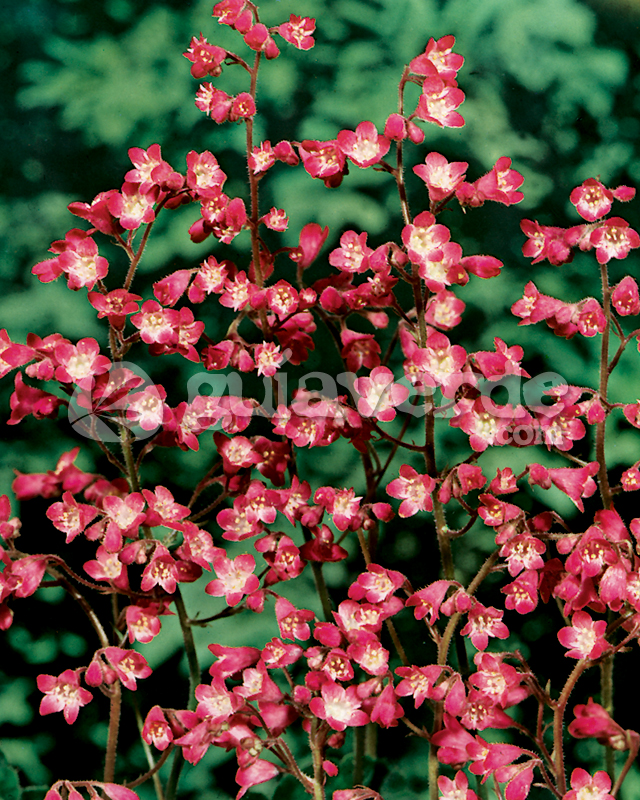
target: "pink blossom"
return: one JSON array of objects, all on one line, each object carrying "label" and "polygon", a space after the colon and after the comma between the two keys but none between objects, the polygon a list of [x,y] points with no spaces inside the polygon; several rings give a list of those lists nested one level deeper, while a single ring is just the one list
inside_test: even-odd
[{"label": "pink blossom", "polygon": [[361,702],[358,697],[356,687],[352,685],[346,689],[332,681],[326,681],[321,688],[321,697],[316,697],[311,700],[309,707],[312,713],[317,717],[326,721],[335,731],[343,731],[347,727],[363,726],[369,722],[369,716],[361,710]]},{"label": "pink blossom", "polygon": [[640,247],[640,237],[636,231],[629,227],[629,223],[620,217],[612,217],[603,222],[602,226],[595,229],[590,236],[590,242],[596,249],[596,257],[599,264],[606,264],[611,258],[622,259],[626,258],[631,249]]},{"label": "pink blossom", "polygon": [[413,516],[420,511],[431,511],[433,507],[431,495],[437,485],[430,475],[420,474],[410,466],[405,464],[400,467],[400,477],[390,482],[387,486],[386,490],[389,495],[403,500],[398,512],[401,517]]},{"label": "pink blossom", "polygon": [[83,531],[92,519],[97,515],[98,511],[94,506],[78,503],[70,492],[64,492],[62,502],[52,504],[47,510],[46,515],[57,529],[63,531],[66,535],[66,543],[71,542],[77,535]]},{"label": "pink blossom", "polygon": [[257,759],[245,767],[240,767],[236,773],[236,781],[241,788],[236,796],[236,800],[240,800],[246,793],[250,787],[263,783],[273,778],[280,773],[280,769],[275,764],[262,759]]},{"label": "pink blossom", "polygon": [[388,570],[377,564],[372,563],[367,565],[367,572],[361,573],[356,580],[349,588],[349,598],[356,600],[360,600],[364,598],[370,603],[384,602],[402,586],[406,580],[405,576],[401,573],[393,570]]},{"label": "pink blossom", "polygon": [[395,407],[403,403],[409,395],[409,389],[401,384],[394,383],[393,373],[388,368],[379,366],[373,369],[368,377],[359,378],[354,381],[354,389],[361,396],[358,400],[358,410],[362,416],[369,417],[374,416],[377,420],[385,422],[395,419],[396,414]]},{"label": "pink blossom", "polygon": [[390,142],[384,135],[379,135],[374,124],[368,121],[362,121],[356,128],[355,132],[344,130],[340,131],[337,137],[337,142],[340,149],[357,167],[364,168],[371,166],[379,162],[389,150]]},{"label": "pink blossom", "polygon": [[341,182],[345,167],[346,157],[339,145],[337,140],[320,141],[314,140],[305,140],[298,145],[298,150],[305,169],[312,177],[322,179],[327,186],[335,187]]},{"label": "pink blossom", "polygon": [[241,554],[232,560],[225,556],[219,556],[214,559],[213,566],[218,578],[208,583],[205,589],[206,593],[216,597],[224,596],[230,606],[235,605],[241,601],[243,597],[259,588],[259,578],[253,574],[256,565],[254,557],[249,554]]},{"label": "pink blossom", "polygon": [[78,341],[77,346],[64,342],[58,343],[55,348],[55,356],[59,365],[56,370],[55,375],[56,379],[62,382],[73,382],[81,388],[88,390],[92,389],[94,377],[107,372],[111,366],[111,362],[108,357],[99,354],[100,349],[97,341],[92,338],[85,338]]},{"label": "pink blossom", "polygon": [[307,17],[301,17],[291,14],[288,22],[280,25],[277,30],[280,36],[300,50],[306,50],[310,49],[314,46],[315,42],[312,35],[315,29],[315,19]]},{"label": "pink blossom", "polygon": [[24,383],[21,372],[17,372],[14,381],[15,388],[10,398],[11,415],[6,424],[14,425],[19,423],[29,414],[33,415],[35,419],[52,418],[57,416],[59,407],[65,403],[62,399],[46,391],[32,387]]},{"label": "pink blossom", "polygon": [[117,676],[125,687],[131,690],[136,690],[136,679],[143,679],[152,674],[152,670],[148,665],[146,659],[140,654],[133,650],[128,650],[117,647],[107,647],[104,652],[107,659],[115,670]]},{"label": "pink blossom", "polygon": [[225,50],[209,43],[205,37],[201,34],[199,38],[192,37],[190,46],[183,55],[192,62],[191,73],[194,78],[200,79],[208,75],[217,76],[221,74],[221,66],[228,53]]},{"label": "pink blossom", "polygon": [[309,626],[309,622],[314,619],[315,615],[312,611],[305,609],[296,609],[294,605],[285,598],[279,597],[276,601],[275,611],[280,633],[283,639],[289,639],[308,640],[311,634]]},{"label": "pink blossom", "polygon": [[440,791],[440,800],[477,800],[477,796],[475,792],[468,787],[468,778],[464,772],[458,770],[453,781],[445,776],[438,777],[438,787]]},{"label": "pink blossom", "polygon": [[434,123],[441,127],[462,127],[465,123],[461,115],[455,110],[461,105],[465,98],[464,93],[459,88],[452,86],[439,77],[427,77],[424,81],[422,91],[415,114],[420,119]]},{"label": "pink blossom", "polygon": [[453,194],[464,179],[468,166],[468,162],[448,162],[446,158],[437,152],[430,152],[425,159],[425,163],[413,167],[413,171],[426,183],[432,208]]},{"label": "pink blossom", "polygon": [[589,698],[586,705],[577,705],[574,709],[575,718],[569,725],[568,729],[570,734],[576,738],[595,737],[599,743],[612,747],[616,750],[624,750],[628,749],[626,733],[611,717],[603,707]]},{"label": "pink blossom", "polygon": [[454,83],[457,73],[461,68],[465,60],[461,55],[451,52],[455,42],[455,36],[448,35],[436,40],[431,37],[423,54],[412,59],[409,66],[411,71],[418,75],[430,76],[436,74],[444,80]]},{"label": "pink blossom", "polygon": [[80,708],[88,704],[93,698],[92,694],[80,686],[78,671],[67,669],[58,676],[40,674],[37,678],[38,689],[46,695],[41,699],[39,711],[42,716],[62,710],[65,720],[69,725],[76,721]]},{"label": "pink blossom", "polygon": [[612,294],[611,299],[615,309],[621,316],[640,314],[640,295],[637,282],[631,276],[627,275],[614,288]]},{"label": "pink blossom", "polygon": [[583,182],[581,186],[577,187],[571,192],[570,201],[575,205],[578,212],[587,222],[592,222],[608,214],[612,206],[613,196],[612,192],[596,179],[592,178],[588,178]]},{"label": "pink blossom", "polygon": [[155,221],[155,213],[153,207],[157,200],[157,186],[147,191],[142,191],[140,183],[124,182],[121,192],[116,192],[109,197],[107,205],[112,215],[118,219],[125,230],[135,230],[143,224]]},{"label": "pink blossom", "polygon": [[467,623],[461,631],[461,635],[468,636],[473,645],[479,650],[485,650],[488,645],[488,641],[489,637],[496,637],[500,639],[506,639],[509,635],[509,631],[506,625],[502,621],[504,612],[492,607],[485,607],[477,601],[469,611]]},{"label": "pink blossom", "polygon": [[146,716],[142,732],[142,737],[147,744],[153,744],[158,750],[163,751],[169,746],[173,739],[173,733],[160,706],[155,705],[150,710]]},{"label": "pink blossom", "polygon": [[569,648],[565,656],[578,659],[597,659],[610,647],[604,636],[607,626],[606,620],[594,621],[586,611],[579,610],[573,614],[571,626],[561,628],[557,635],[560,642],[564,647]]},{"label": "pink blossom", "polygon": [[143,606],[141,605],[128,605],[125,611],[125,617],[130,643],[136,640],[142,643],[148,643],[161,631],[161,622],[158,617],[161,612],[161,606],[157,603],[149,603]]},{"label": "pink blossom", "polygon": [[591,800],[614,800],[613,795],[609,793],[611,786],[611,779],[607,773],[603,771],[598,771],[592,776],[585,770],[581,768],[575,768],[571,775],[571,790],[564,795],[562,800],[581,800],[588,798]]}]

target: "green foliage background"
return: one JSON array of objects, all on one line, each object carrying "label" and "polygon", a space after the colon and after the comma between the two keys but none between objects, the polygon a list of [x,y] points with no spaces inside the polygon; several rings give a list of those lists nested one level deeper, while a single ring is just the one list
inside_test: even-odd
[{"label": "green foliage background", "polygon": [[[396,88],[403,65],[425,48],[428,38],[453,33],[466,62],[458,81],[468,97],[462,109],[467,127],[444,131],[431,126],[423,146],[407,149],[411,209],[415,215],[426,206],[425,190],[409,169],[432,149],[469,164],[471,180],[488,170],[499,156],[508,155],[525,179],[523,204],[510,210],[493,204],[465,215],[453,210],[443,219],[467,253],[488,253],[506,262],[502,276],[489,282],[475,280],[460,293],[469,306],[467,325],[455,335],[469,349],[491,348],[494,335],[523,346],[531,375],[552,367],[569,382],[592,385],[598,370],[595,343],[577,338],[569,345],[537,327],[519,328],[508,310],[532,276],[541,291],[572,302],[599,291],[592,255],[579,256],[561,271],[543,264],[533,268],[522,258],[519,220],[526,215],[547,224],[570,225],[579,220],[567,197],[573,187],[594,174],[609,185],[640,182],[638,71],[640,10],[587,0],[265,0],[260,11],[266,25],[280,24],[292,13],[317,17],[317,47],[304,54],[282,44],[283,57],[263,65],[259,99],[261,139],[327,139],[367,118],[381,126],[397,105]],[[61,282],[42,286],[29,272],[32,265],[46,258],[50,243],[81,222],[67,213],[66,204],[119,186],[128,167],[127,148],[161,142],[164,157],[181,170],[188,150],[211,149],[230,176],[227,193],[246,196],[241,159],[245,136],[241,127],[214,125],[192,103],[196,85],[181,54],[200,31],[214,43],[236,49],[240,38],[210,17],[212,0],[25,0],[6,4],[0,19],[0,322],[18,342],[31,330],[43,336],[56,330],[71,339],[105,336],[91,308]],[[55,778],[78,776],[77,752],[65,752],[61,718],[38,717],[35,677],[39,672],[56,672],[91,656],[84,638],[86,624],[53,589],[16,608],[16,621],[0,650],[0,715],[2,746],[9,762],[19,768],[21,785],[48,784]],[[278,170],[264,185],[263,202],[287,209],[291,220],[284,244],[296,244],[300,226],[312,220],[331,227],[327,253],[347,227],[367,230],[374,245],[399,237],[401,223],[395,191],[387,175],[353,168],[340,190],[329,190],[302,171]],[[68,427],[27,420],[15,428],[3,426],[0,459],[0,493],[8,492],[15,467],[26,473],[52,468],[60,453],[77,443]],[[215,246],[209,241],[194,247],[186,230],[197,214],[188,207],[167,217],[152,237],[140,270],[148,285],[167,271],[198,263]],[[185,796],[211,800],[234,792],[233,768],[215,751],[183,779]],[[406,757],[403,774],[391,772],[385,784],[385,800],[424,792],[424,766],[418,753]],[[163,645],[144,648],[153,667],[178,668],[182,659],[178,627],[168,620]],[[81,774],[99,765],[94,747],[105,737],[96,702],[80,714],[87,743]],[[32,552],[44,551],[54,530],[42,528],[43,506],[34,502],[23,508],[25,541]],[[411,526],[387,549],[397,564],[431,555],[420,530]],[[354,484],[350,454],[333,451],[330,460],[307,459],[319,482],[339,475],[346,485]],[[265,640],[264,621],[256,615],[240,628],[231,624],[216,630],[216,639],[230,645]],[[627,466],[639,457],[637,431],[622,426],[609,455],[613,468]],[[632,354],[619,369],[611,393],[630,401],[640,395],[637,369]],[[150,480],[172,469],[179,490],[189,485],[181,454],[166,453],[150,469]],[[173,378],[177,401],[193,367],[176,356]],[[240,71],[228,70],[215,82],[231,94],[245,88]],[[637,269],[636,255],[620,265],[612,264],[612,282]],[[189,456],[189,470],[206,469],[211,446]],[[497,453],[484,470],[526,457],[516,451]],[[1,421],[9,416],[10,378],[0,384]],[[124,770],[141,756],[131,737],[125,739]],[[79,462],[84,469],[102,469],[99,453],[87,450]],[[462,441],[453,431],[442,440],[453,461]],[[544,642],[543,631],[523,631],[523,648]],[[0,783],[11,797],[12,778],[0,760]],[[619,211],[638,228],[637,202]],[[185,705],[174,686],[166,686],[167,704]],[[623,799],[639,796],[640,781],[632,776]],[[198,630],[205,665],[211,633]],[[339,588],[343,573],[338,565],[328,578]],[[470,559],[485,547],[480,541],[468,549]],[[149,679],[150,692],[161,687],[161,677]],[[582,757],[589,759],[588,744],[580,743]],[[561,465],[542,452],[538,460]],[[320,365],[318,351],[309,368]],[[237,259],[247,258],[239,244]]]}]

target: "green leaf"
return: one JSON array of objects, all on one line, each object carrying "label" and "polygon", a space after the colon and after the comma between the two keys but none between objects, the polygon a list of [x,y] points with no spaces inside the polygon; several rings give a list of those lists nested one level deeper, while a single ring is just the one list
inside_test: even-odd
[{"label": "green leaf", "polygon": [[16,769],[10,766],[2,750],[0,750],[0,800],[19,800],[21,795],[21,790]]}]

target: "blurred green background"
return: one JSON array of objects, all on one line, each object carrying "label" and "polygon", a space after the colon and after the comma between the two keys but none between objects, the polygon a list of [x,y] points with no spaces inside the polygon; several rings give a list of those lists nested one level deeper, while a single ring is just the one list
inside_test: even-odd
[{"label": "blurred green background", "polygon": [[[467,255],[486,252],[505,261],[503,275],[489,282],[474,279],[459,294],[469,305],[465,326],[451,336],[469,349],[491,349],[494,335],[525,348],[525,360],[532,375],[551,367],[572,383],[593,385],[597,372],[597,342],[578,338],[568,345],[540,327],[520,327],[508,311],[531,278],[542,292],[573,302],[600,291],[593,255],[581,255],[560,270],[543,263],[532,268],[522,256],[521,217],[564,226],[579,222],[568,196],[574,186],[595,175],[608,185],[639,183],[640,3],[575,0],[267,0],[260,7],[263,22],[278,25],[294,13],[317,18],[316,48],[304,54],[282,43],[282,58],[264,64],[260,79],[258,139],[328,139],[368,118],[380,128],[396,106],[397,82],[404,64],[423,51],[429,38],[453,33],[466,62],[458,80],[467,98],[461,109],[467,125],[458,131],[428,127],[424,145],[406,148],[411,209],[417,215],[426,205],[424,186],[409,170],[431,150],[468,163],[472,181],[505,154],[525,177],[523,204],[508,209],[493,203],[465,215],[454,209],[442,218]],[[104,332],[87,303],[60,283],[41,285],[29,270],[70,227],[85,226],[65,209],[69,201],[90,201],[98,192],[119,187],[129,166],[127,148],[160,142],[165,159],[182,171],[187,151],[211,149],[230,176],[226,191],[246,197],[241,161],[245,133],[241,126],[216,126],[193,106],[196,83],[182,54],[193,35],[204,34],[213,43],[241,51],[240,37],[211,18],[212,1],[164,0],[4,0],[0,26],[0,324],[19,342],[31,331],[43,336],[56,331],[73,340],[90,335],[104,343]],[[71,736],[60,716],[39,718],[34,676],[88,661],[84,619],[53,589],[17,606],[17,619],[0,650],[0,738],[8,760],[19,768],[22,785],[47,784],[59,777],[79,777],[99,767],[99,745],[105,736],[95,701],[80,716],[87,745],[79,770],[77,749],[64,749]],[[311,220],[331,228],[326,254],[346,228],[367,229],[371,246],[400,237],[401,224],[395,190],[387,175],[353,168],[340,190],[329,190],[302,171],[279,168],[263,184],[263,208],[285,207],[292,221],[283,243],[296,244],[300,227]],[[67,425],[27,420],[15,427],[3,426],[0,459],[0,493],[8,492],[15,467],[26,473],[52,468],[60,454],[77,443]],[[198,212],[188,207],[166,217],[155,231],[140,268],[141,293],[150,298],[150,283],[174,269],[193,266],[217,246],[211,240],[194,247],[186,231]],[[184,777],[184,796],[208,800],[234,794],[233,765],[214,752]],[[398,568],[433,555],[417,520],[410,520],[384,552]],[[348,486],[358,482],[350,453],[333,450],[322,459],[302,457],[318,484],[339,478]],[[423,753],[406,760],[409,776],[390,773],[384,800],[424,792]],[[162,453],[149,467],[148,480],[163,481],[172,470],[178,499],[191,478],[181,453]],[[640,457],[637,431],[622,424],[608,455],[616,473]],[[48,549],[47,537],[58,534],[42,526],[43,503],[26,503],[22,513],[31,553]],[[635,350],[624,359],[612,384],[612,397],[630,402],[640,395]],[[216,640],[233,645],[266,639],[263,619],[252,616],[240,630],[232,624],[215,631]],[[175,624],[166,620],[167,637],[149,660],[170,672],[181,664],[181,643]],[[172,365],[173,405],[187,398],[181,388],[195,368],[176,355]],[[140,701],[143,714],[154,691],[166,691],[166,705],[184,706],[186,699],[154,675]],[[497,465],[522,465],[529,452],[501,450],[482,461],[488,476]],[[541,653],[547,631],[524,625],[521,647]],[[230,93],[245,90],[243,73],[229,69],[214,83]],[[441,440],[452,463],[465,446],[460,431],[447,431]],[[189,470],[205,471],[213,455],[211,442],[189,457]],[[638,271],[634,256],[611,265],[611,282]],[[106,468],[98,450],[86,449],[78,463],[87,470]],[[12,377],[0,383],[0,420],[8,419]],[[140,753],[131,736],[124,739],[125,765],[135,771]],[[639,228],[637,202],[613,210]],[[488,545],[480,540],[468,546],[469,569]],[[212,633],[201,629],[199,642],[205,666]],[[626,800],[640,795],[637,777],[622,796]],[[597,758],[597,749],[580,742],[582,758]],[[329,577],[338,592],[344,574],[338,566]],[[224,319],[216,310],[207,324],[224,330]],[[562,463],[541,451],[535,458],[558,467]],[[559,511],[571,515],[571,503],[558,495]],[[247,258],[240,240],[230,257]],[[308,367],[320,369],[321,359],[317,350]],[[425,568],[425,582],[438,576]]]}]

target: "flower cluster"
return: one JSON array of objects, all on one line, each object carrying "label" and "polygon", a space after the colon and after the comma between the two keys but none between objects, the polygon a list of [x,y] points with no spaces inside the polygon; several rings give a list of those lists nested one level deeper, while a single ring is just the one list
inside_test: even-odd
[{"label": "flower cluster", "polygon": [[[317,800],[332,788],[334,800],[380,800],[379,787],[349,787],[341,757],[364,726],[407,731],[424,748],[433,800],[476,800],[469,778],[492,784],[504,800],[526,800],[535,782],[561,800],[615,797],[640,748],[640,734],[617,723],[610,701],[612,659],[640,636],[640,517],[629,516],[617,496],[640,490],[640,461],[628,466],[615,484],[610,481],[605,448],[608,420],[640,428],[640,400],[609,397],[608,380],[637,331],[624,319],[640,314],[639,286],[630,274],[609,285],[608,264],[640,246],[640,237],[623,218],[608,216],[614,201],[631,201],[635,190],[588,179],[569,196],[584,223],[564,229],[523,220],[524,256],[558,266],[570,261],[576,248],[594,252],[602,294],[570,303],[541,293],[532,279],[511,310],[524,326],[543,321],[560,338],[585,337],[602,343],[598,386],[563,384],[540,388],[527,372],[524,349],[495,335],[492,349],[469,350],[457,342],[466,309],[457,287],[499,276],[504,263],[490,254],[467,254],[438,215],[492,203],[518,204],[523,178],[506,155],[471,183],[467,165],[430,151],[412,171],[426,187],[423,210],[410,212],[403,168],[403,147],[423,143],[422,122],[453,128],[464,125],[457,75],[463,64],[452,35],[433,40],[406,67],[399,82],[401,110],[390,114],[380,129],[367,119],[327,140],[253,141],[260,64],[279,57],[281,40],[304,52],[314,46],[315,19],[296,16],[268,28],[249,0],[221,0],[212,16],[237,33],[250,59],[194,36],[184,54],[195,80],[219,79],[230,69],[247,72],[247,90],[231,96],[207,80],[196,91],[196,106],[217,124],[236,123],[245,128],[248,189],[244,197],[211,151],[189,151],[182,172],[164,160],[159,144],[129,149],[131,164],[120,186],[68,207],[89,228],[72,228],[31,271],[45,284],[60,278],[92,307],[108,334],[108,355],[96,338],[31,333],[22,344],[0,330],[0,379],[15,371],[8,424],[54,419],[65,409],[76,433],[107,457],[111,473],[85,472],[75,464],[81,447],[71,447],[47,473],[17,473],[11,488],[16,501],[45,500],[51,552],[34,552],[7,495],[0,496],[0,630],[10,629],[16,604],[53,580],[81,603],[97,640],[87,663],[37,677],[41,715],[59,712],[71,726],[97,690],[111,700],[103,781],[58,780],[45,800],[76,800],[102,792],[112,800],[136,800],[132,786],[155,779],[172,749],[196,765],[212,746],[235,753],[239,799],[257,785],[288,775]],[[286,209],[260,207],[260,186],[272,169],[297,169],[334,190],[352,166],[374,170],[397,187],[402,217],[394,241],[377,242],[367,231],[343,229],[323,254],[330,228],[311,221],[295,232],[294,247],[278,243],[289,222]],[[140,702],[149,770],[129,785],[115,783],[122,695],[152,683],[144,646],[162,635],[162,618],[175,613],[183,635],[193,690],[187,708],[168,707],[162,696]],[[196,266],[169,271],[146,289],[136,270],[157,217],[189,203],[195,209],[188,232],[193,243],[209,240],[215,251]],[[135,352],[145,352],[167,364],[184,359],[220,376],[252,374],[268,388],[262,400],[229,379],[229,392],[170,400],[166,375],[148,381],[132,368]],[[626,759],[618,779],[604,771],[566,770],[565,715],[583,672],[600,666],[602,702],[576,703],[568,735],[591,738]],[[279,634],[236,647],[220,643],[211,627],[209,676],[204,680],[190,628],[240,613],[262,615]],[[566,677],[560,686],[533,671],[522,651],[511,646],[512,630],[532,613],[543,614]],[[170,474],[150,482],[145,461],[156,448],[178,448],[188,458],[203,445],[216,454],[209,469],[187,489]],[[394,569],[389,543],[413,523],[440,554],[439,564]],[[343,370],[312,391],[304,377],[290,391],[287,382],[316,350],[325,357],[330,346]],[[317,458],[333,459],[339,447],[362,463],[362,472],[347,486],[308,466]],[[295,604],[288,584],[302,575],[314,579],[318,597]],[[105,240],[125,251],[129,264],[124,280],[100,252]],[[251,255],[238,264],[223,255],[239,235],[249,239]],[[201,590],[202,608],[188,616],[180,588],[188,583]],[[459,540],[488,542],[481,564],[468,565],[483,548],[468,544],[463,568],[455,564]],[[348,579],[339,591],[327,588],[325,565],[338,563]],[[524,391],[498,404],[493,391],[525,379]],[[553,507],[559,491],[581,516],[566,520]],[[496,447],[522,458],[499,467],[486,454]],[[421,89],[413,113],[402,111],[409,83]],[[111,617],[89,599],[92,592],[113,596]],[[212,315],[228,323],[224,337],[212,334]],[[80,545],[93,555],[75,568]],[[620,339],[616,355],[608,354],[611,335]],[[462,458],[446,449],[455,436]]]}]

